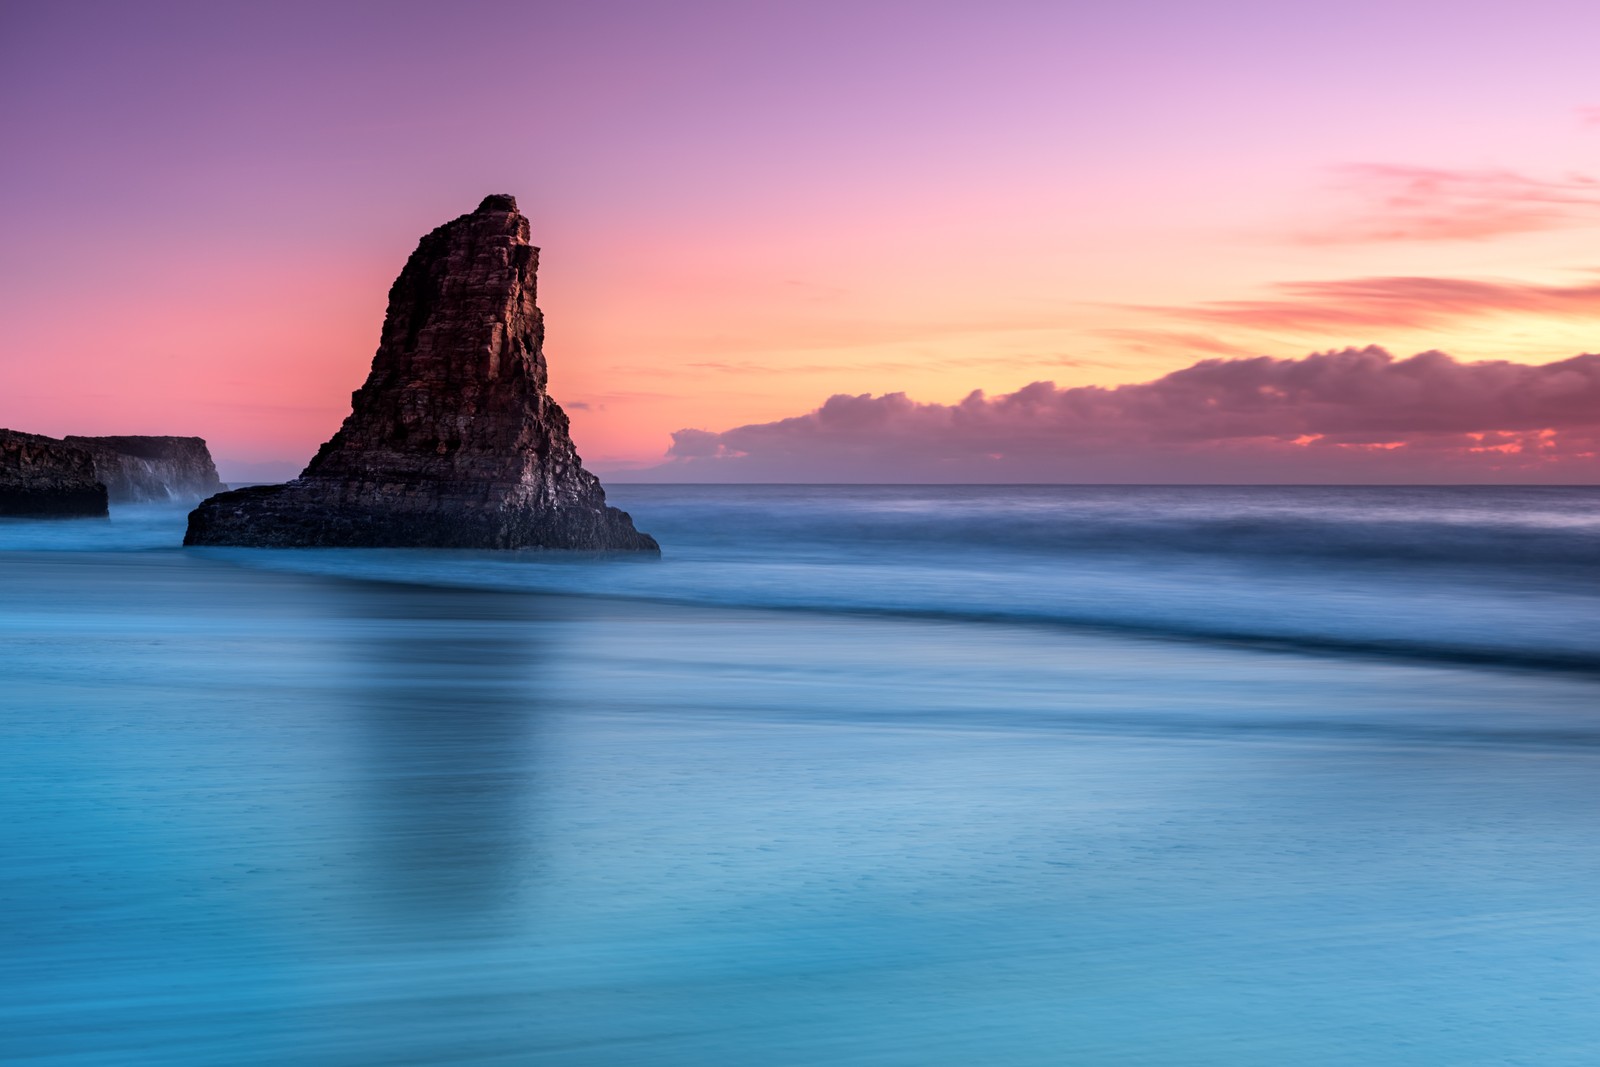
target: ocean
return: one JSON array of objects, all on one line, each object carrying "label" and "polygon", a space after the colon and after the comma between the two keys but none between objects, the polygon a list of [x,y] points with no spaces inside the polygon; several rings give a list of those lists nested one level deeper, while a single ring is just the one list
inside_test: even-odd
[{"label": "ocean", "polygon": [[105,520],[0,523],[0,1063],[32,1065],[997,1065],[1592,1065],[1600,1056],[1600,489],[1576,488],[613,486],[609,496],[664,545],[661,559],[530,553],[181,549],[182,510],[126,507]]}]

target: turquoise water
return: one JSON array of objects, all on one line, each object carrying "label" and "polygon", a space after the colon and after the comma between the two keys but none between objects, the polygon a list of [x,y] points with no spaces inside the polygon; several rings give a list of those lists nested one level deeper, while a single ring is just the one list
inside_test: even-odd
[{"label": "turquoise water", "polygon": [[0,988],[0,1060],[25,1064],[1584,1064],[1600,1061],[1600,708],[1599,495],[1592,491],[678,488],[619,486],[611,495],[667,547],[660,562],[448,553],[186,551],[172,547],[182,513],[125,510],[108,522],[0,524]]}]

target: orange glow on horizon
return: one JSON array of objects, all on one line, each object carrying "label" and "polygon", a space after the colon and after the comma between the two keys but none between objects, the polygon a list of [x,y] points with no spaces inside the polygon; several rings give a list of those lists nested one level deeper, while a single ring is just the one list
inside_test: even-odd
[{"label": "orange glow on horizon", "polygon": [[[0,250],[0,425],[45,433],[195,433],[223,460],[297,467],[336,429],[371,362],[388,287],[420,236],[496,191],[516,194],[542,250],[540,281],[553,395],[570,413],[580,454],[603,473],[658,464],[680,429],[719,431],[806,415],[837,393],[955,404],[974,390],[1005,396],[1037,381],[1066,387],[1146,382],[1209,358],[1291,357],[1351,347],[1541,365],[1600,348],[1600,280],[1591,254],[1600,217],[1595,100],[1576,98],[1588,35],[1539,42],[1510,78],[1482,79],[1463,56],[1504,69],[1507,37],[1533,31],[1497,18],[1490,34],[1467,13],[1429,21],[1424,49],[1386,32],[1343,35],[1334,54],[1428,81],[1430,93],[1409,95],[1380,80],[1307,77],[1304,30],[1173,6],[1163,19],[1037,4],[1011,24],[965,8],[908,20],[879,9],[857,14],[847,35],[796,18],[775,34],[703,9],[639,14],[625,26],[582,9],[538,13],[513,7],[501,14],[507,41],[538,41],[541,96],[522,63],[483,64],[479,25],[421,6],[380,28],[397,46],[370,49],[371,20],[330,13],[318,35],[271,6],[168,31],[134,12],[107,11],[91,25],[44,7],[17,26],[3,66],[17,106],[4,194],[7,240]],[[411,48],[430,55],[430,78],[417,79]]]}]

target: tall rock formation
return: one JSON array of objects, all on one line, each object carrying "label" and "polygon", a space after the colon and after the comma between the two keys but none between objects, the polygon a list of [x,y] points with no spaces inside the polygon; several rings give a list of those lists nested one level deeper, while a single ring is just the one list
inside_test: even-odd
[{"label": "tall rock formation", "polygon": [[186,502],[192,504],[225,489],[203,438],[195,437],[155,436],[113,436],[91,437],[70,435],[63,439],[66,444],[88,451],[93,459],[97,479],[105,484],[111,503],[153,503]]},{"label": "tall rock formation", "polygon": [[606,505],[600,482],[580,465],[562,409],[548,396],[542,313],[535,304],[538,249],[529,245],[529,224],[511,196],[497,195],[424,237],[391,288],[381,341],[365,384],[354,394],[351,414],[295,481],[222,493],[205,501],[190,516],[186,545],[481,547],[659,551],[655,540],[635,530],[629,515]]},{"label": "tall rock formation", "polygon": [[108,514],[106,486],[97,479],[94,462],[89,452],[53,438],[0,429],[0,516],[52,516],[61,517],[104,516]]}]

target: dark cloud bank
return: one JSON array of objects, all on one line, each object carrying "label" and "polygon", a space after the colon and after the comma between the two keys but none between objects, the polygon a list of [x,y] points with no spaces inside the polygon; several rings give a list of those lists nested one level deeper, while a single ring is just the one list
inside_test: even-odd
[{"label": "dark cloud bank", "polygon": [[1153,381],[1116,387],[1059,388],[1045,381],[993,398],[976,391],[955,405],[917,403],[903,394],[834,396],[810,414],[722,431],[678,430],[665,464],[636,473],[649,480],[867,482],[1423,483],[1500,482],[1595,483],[1600,476],[1600,355],[1587,354],[1540,367],[1501,361],[1463,363],[1435,350],[1400,360],[1378,347],[1286,358],[1209,359]]}]

